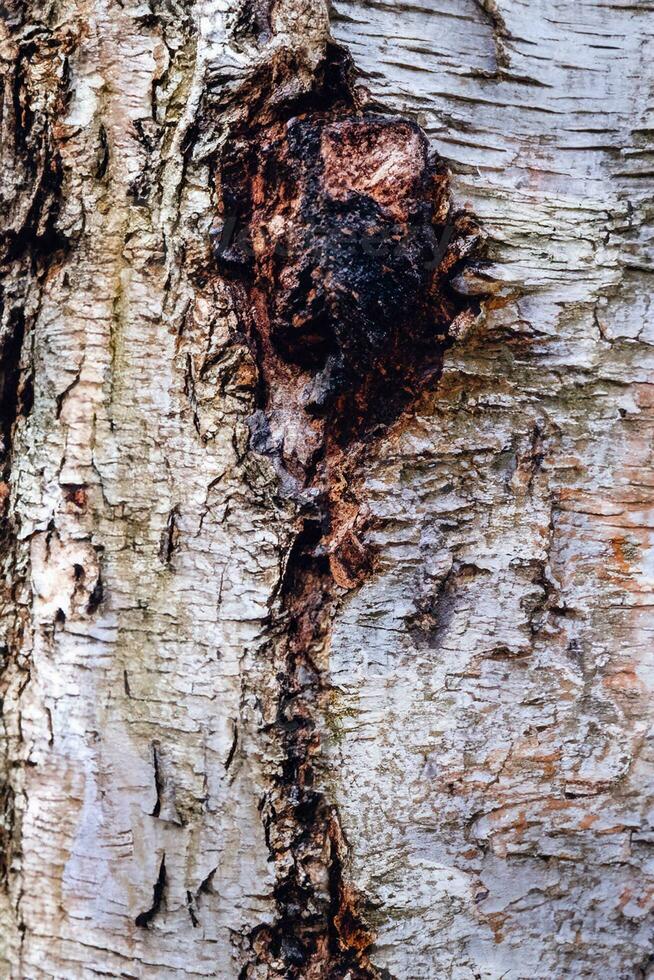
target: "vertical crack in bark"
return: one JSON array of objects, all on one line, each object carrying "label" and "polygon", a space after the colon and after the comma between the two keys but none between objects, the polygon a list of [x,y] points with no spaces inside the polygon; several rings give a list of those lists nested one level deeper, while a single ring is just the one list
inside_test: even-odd
[{"label": "vertical crack in bark", "polygon": [[159,756],[159,747],[157,742],[152,742],[152,751],[153,773],[156,795],[155,803],[151,812],[151,816],[155,817],[159,817],[161,810],[161,804],[163,788],[163,779],[161,771]]},{"label": "vertical crack in bark", "polygon": [[153,895],[152,904],[150,908],[136,916],[135,920],[135,924],[140,927],[147,928],[161,907],[164,898],[167,878],[165,859],[165,852],[162,857],[157,878],[153,886]]},{"label": "vertical crack in bark", "polygon": [[511,36],[496,0],[476,0],[477,5],[487,21],[492,31],[495,48],[497,67],[500,71],[505,70],[511,67],[511,59],[506,43]]},{"label": "vertical crack in bark", "polygon": [[340,601],[372,572],[376,559],[365,539],[366,517],[358,489],[369,448],[425,389],[437,382],[452,322],[478,312],[451,285],[480,236],[472,218],[451,212],[448,173],[440,158],[430,154],[425,134],[410,120],[366,111],[356,100],[351,62],[343,50],[329,43],[312,92],[291,99],[278,96],[285,77],[294,71],[293,57],[278,51],[274,64],[261,68],[246,95],[247,117],[232,127],[216,172],[220,215],[213,232],[216,260],[243,318],[242,328],[257,361],[259,409],[250,421],[251,448],[274,459],[283,492],[296,498],[300,525],[286,562],[269,648],[278,684],[276,713],[267,726],[281,763],[260,806],[271,860],[275,866],[277,919],[272,926],[257,926],[249,936],[251,955],[241,974],[293,977],[379,977],[369,955],[374,937],[364,918],[363,902],[345,875],[348,850],[336,810],[320,787],[321,714],[327,689],[326,658],[330,627]]}]

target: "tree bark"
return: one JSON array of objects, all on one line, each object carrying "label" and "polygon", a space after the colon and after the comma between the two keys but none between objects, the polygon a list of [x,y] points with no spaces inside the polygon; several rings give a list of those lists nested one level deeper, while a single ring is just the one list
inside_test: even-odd
[{"label": "tree bark", "polygon": [[652,342],[652,5],[647,2],[460,0],[415,4],[385,0],[160,0],[5,0],[2,9],[2,280],[0,334],[2,429],[2,742],[0,803],[0,973],[10,978],[154,977],[514,978],[562,976],[631,979],[654,976],[652,774]]}]

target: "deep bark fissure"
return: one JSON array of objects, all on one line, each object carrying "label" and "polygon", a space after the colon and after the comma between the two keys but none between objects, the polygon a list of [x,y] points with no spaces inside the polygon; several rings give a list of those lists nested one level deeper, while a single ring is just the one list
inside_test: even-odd
[{"label": "deep bark fissure", "polygon": [[157,878],[153,886],[152,904],[150,908],[140,913],[135,917],[135,925],[146,929],[159,911],[164,900],[167,877],[165,859],[165,853],[161,860]]},{"label": "deep bark fissure", "polygon": [[235,309],[253,312],[241,324],[258,367],[258,409],[250,421],[252,449],[271,457],[298,509],[299,528],[287,556],[271,630],[270,653],[278,682],[276,718],[268,728],[281,760],[261,807],[271,861],[275,862],[277,922],[271,927],[257,926],[250,935],[253,963],[263,962],[278,975],[293,977],[381,977],[369,956],[375,936],[366,922],[365,900],[346,879],[347,848],[336,808],[321,787],[321,714],[329,687],[325,669],[330,626],[344,597],[359,586],[374,570],[374,552],[366,542],[367,521],[360,486],[369,452],[414,400],[437,383],[452,321],[477,315],[479,303],[457,295],[450,284],[478,242],[478,229],[469,216],[451,212],[447,172],[416,123],[368,110],[356,101],[351,62],[342,50],[330,44],[311,93],[288,104],[268,98],[271,83],[261,79],[245,121],[232,129],[219,163],[217,185],[222,214],[213,234],[218,266],[233,288]]}]

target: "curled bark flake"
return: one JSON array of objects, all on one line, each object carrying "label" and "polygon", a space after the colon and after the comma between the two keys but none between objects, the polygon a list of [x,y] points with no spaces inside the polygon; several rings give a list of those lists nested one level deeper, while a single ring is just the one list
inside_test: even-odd
[{"label": "curled bark flake", "polygon": [[159,910],[162,904],[164,896],[167,878],[166,874],[165,855],[164,853],[160,865],[157,879],[153,886],[153,895],[152,904],[150,908],[136,916],[135,920],[135,924],[140,927],[147,928]]}]

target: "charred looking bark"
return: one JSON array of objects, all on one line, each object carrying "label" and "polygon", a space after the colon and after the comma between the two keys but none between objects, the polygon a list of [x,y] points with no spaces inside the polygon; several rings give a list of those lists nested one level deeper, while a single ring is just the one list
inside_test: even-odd
[{"label": "charred looking bark", "polygon": [[291,102],[271,96],[287,65],[276,65],[251,96],[249,116],[233,130],[220,163],[217,187],[221,213],[213,234],[217,265],[236,293],[236,307],[251,311],[243,326],[259,368],[259,409],[251,421],[252,449],[274,456],[299,504],[302,523],[287,559],[278,621],[270,644],[278,682],[277,716],[272,728],[282,761],[262,808],[271,860],[275,861],[277,922],[252,932],[253,960],[266,964],[270,975],[293,977],[379,977],[368,956],[373,939],[358,899],[342,873],[347,850],[335,810],[319,787],[320,748],[319,719],[327,684],[321,663],[337,604],[374,568],[374,556],[365,543],[365,519],[356,490],[370,445],[438,378],[451,323],[467,309],[449,284],[475,242],[475,226],[467,215],[451,213],[447,168],[429,149],[425,134],[410,120],[366,111],[357,101],[346,54],[330,46],[311,93]]},{"label": "charred looking bark", "polygon": [[387,425],[438,373],[449,324],[460,310],[460,302],[447,286],[466,228],[466,217],[451,215],[446,168],[429,150],[426,136],[413,121],[360,110],[352,91],[344,56],[331,49],[316,93],[272,113],[262,110],[233,133],[221,164],[219,189],[222,217],[215,229],[215,251],[222,270],[244,285],[253,314],[249,333],[261,367],[262,403],[266,408],[281,401],[274,393],[284,389],[286,408],[292,403],[299,423],[301,416],[323,419],[311,429],[330,432],[342,446],[378,425]]}]

